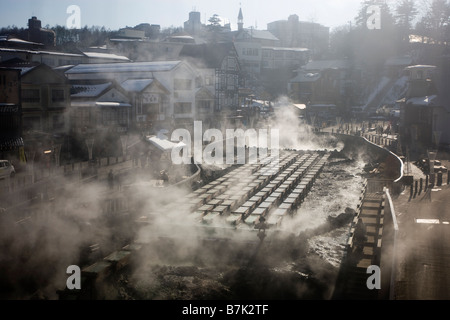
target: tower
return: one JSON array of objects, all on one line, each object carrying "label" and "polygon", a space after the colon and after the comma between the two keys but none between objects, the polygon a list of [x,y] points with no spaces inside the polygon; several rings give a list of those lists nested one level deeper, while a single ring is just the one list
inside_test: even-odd
[{"label": "tower", "polygon": [[242,8],[240,8],[238,16],[238,31],[239,31],[243,30],[243,25],[244,25],[243,21],[243,17]]}]

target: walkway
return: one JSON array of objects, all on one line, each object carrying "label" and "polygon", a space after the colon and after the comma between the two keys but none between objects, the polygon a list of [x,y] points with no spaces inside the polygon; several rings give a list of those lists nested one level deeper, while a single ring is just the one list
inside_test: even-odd
[{"label": "walkway", "polygon": [[[409,190],[405,190],[394,202],[400,233],[398,239],[398,253],[395,295],[393,299],[404,300],[445,300],[450,299],[450,247],[450,186],[445,184],[440,187],[436,187],[411,198]],[[412,164],[412,172],[416,180],[422,173]]]},{"label": "walkway", "polygon": [[[355,300],[359,299],[370,300],[374,300],[378,299],[378,290],[369,290],[366,283],[369,276],[367,273],[367,268],[372,265],[380,265],[382,238],[383,234],[384,206],[384,199],[382,191],[377,193],[366,193],[361,202],[358,213],[353,220],[349,238],[347,245],[347,251],[344,259],[339,278],[336,284],[336,289],[333,299],[350,299]],[[359,246],[354,238],[356,222],[361,218],[365,226],[366,236],[366,240]]]}]

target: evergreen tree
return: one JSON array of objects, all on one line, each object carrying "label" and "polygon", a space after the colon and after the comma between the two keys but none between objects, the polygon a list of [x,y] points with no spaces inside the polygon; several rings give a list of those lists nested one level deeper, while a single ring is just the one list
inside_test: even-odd
[{"label": "evergreen tree", "polygon": [[415,18],[418,13],[415,4],[415,0],[402,0],[396,8],[396,12],[397,24],[401,37],[404,42],[409,42],[409,37],[410,31],[412,27],[412,22]]},{"label": "evergreen tree", "polygon": [[425,15],[422,19],[418,24],[416,29],[420,31],[421,35],[429,38],[432,42],[439,43],[448,40],[448,35],[450,20],[450,4],[445,0],[433,0],[430,5]]}]

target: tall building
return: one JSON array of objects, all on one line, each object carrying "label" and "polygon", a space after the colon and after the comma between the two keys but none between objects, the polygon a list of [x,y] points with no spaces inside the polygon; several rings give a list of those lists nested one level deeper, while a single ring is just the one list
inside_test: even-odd
[{"label": "tall building", "polygon": [[41,25],[41,21],[37,19],[38,18],[34,16],[28,20],[28,28],[25,32],[25,36],[26,40],[37,43],[41,43],[47,46],[56,46],[56,35],[54,31],[46,29],[43,29]]},{"label": "tall building", "polygon": [[192,35],[196,35],[202,30],[204,26],[201,22],[201,16],[200,12],[194,11],[193,11],[189,13],[189,20],[185,22],[184,23],[184,30],[188,33]]},{"label": "tall building", "polygon": [[288,20],[280,20],[272,22],[267,25],[269,31],[280,40],[280,46],[284,47],[301,48],[309,48],[314,56],[319,57],[328,50],[329,42],[329,28],[321,25],[317,23],[300,21],[298,16],[296,14],[289,16]]}]

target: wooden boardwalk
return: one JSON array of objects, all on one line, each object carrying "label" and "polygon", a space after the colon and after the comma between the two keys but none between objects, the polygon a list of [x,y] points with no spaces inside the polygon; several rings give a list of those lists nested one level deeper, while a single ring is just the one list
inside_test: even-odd
[{"label": "wooden boardwalk", "polygon": [[[378,299],[379,290],[370,290],[367,286],[367,281],[371,274],[367,274],[368,267],[373,265],[380,266],[384,221],[384,197],[382,192],[376,193],[367,193],[362,197],[358,212],[355,216],[352,224],[346,250],[346,254],[343,260],[340,274],[336,283],[336,287],[333,299],[351,299],[374,300]],[[365,226],[366,232],[366,240],[359,245],[354,238],[355,227],[357,222],[361,218]]]}]

